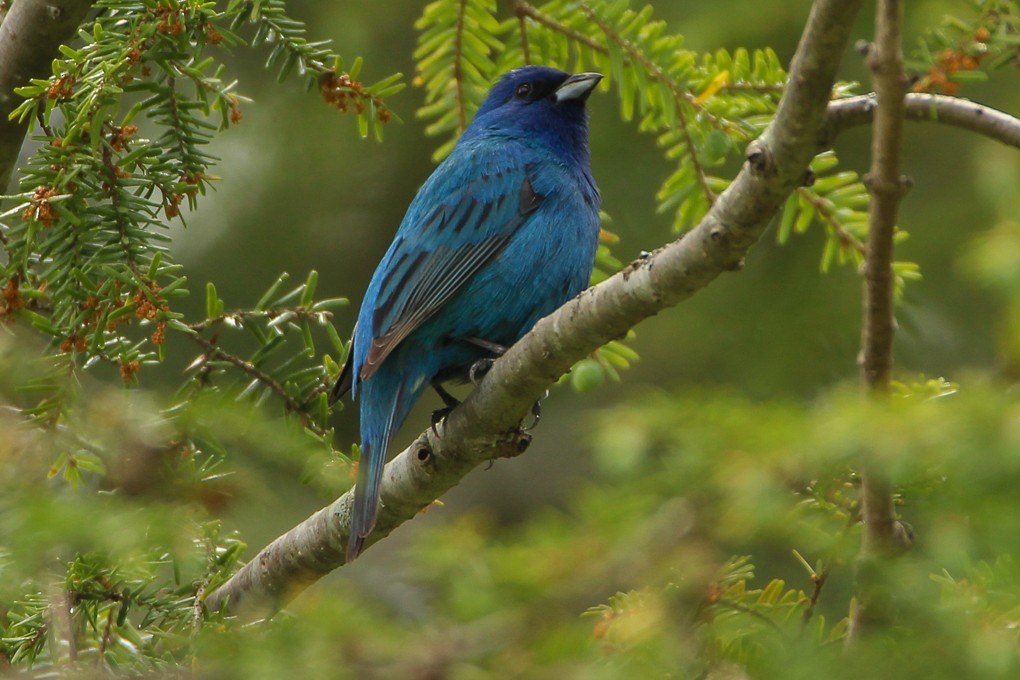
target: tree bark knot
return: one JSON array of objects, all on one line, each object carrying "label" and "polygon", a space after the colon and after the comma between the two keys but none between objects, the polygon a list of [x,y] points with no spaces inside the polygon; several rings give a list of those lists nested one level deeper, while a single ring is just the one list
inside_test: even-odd
[{"label": "tree bark knot", "polygon": [[654,253],[643,251],[639,254],[638,258],[633,260],[621,271],[621,275],[624,281],[629,281],[631,275],[639,269],[651,263]]},{"label": "tree bark knot", "polygon": [[901,198],[908,193],[913,186],[913,178],[902,174],[896,181],[884,181],[875,178],[872,173],[867,173],[861,179],[866,188],[871,195],[881,194],[887,196]]},{"label": "tree bark knot", "polygon": [[764,143],[759,138],[750,143],[747,148],[746,155],[746,160],[752,172],[762,175],[767,174],[772,174],[774,171],[774,161],[772,155]]},{"label": "tree bark knot", "polygon": [[506,458],[514,458],[526,452],[533,440],[533,436],[522,428],[518,428],[508,433],[507,438],[501,441],[498,447],[499,453],[493,457]]}]

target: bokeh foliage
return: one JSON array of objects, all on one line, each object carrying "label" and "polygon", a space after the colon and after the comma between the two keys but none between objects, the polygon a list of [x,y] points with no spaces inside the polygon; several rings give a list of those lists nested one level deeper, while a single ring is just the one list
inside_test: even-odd
[{"label": "bokeh foliage", "polygon": [[[346,72],[341,58],[321,43],[307,41],[304,24],[284,14],[283,2],[229,2],[224,10],[209,2],[136,2],[113,0],[97,3],[97,16],[80,30],[78,47],[65,47],[53,64],[53,77],[17,89],[24,101],[12,116],[27,123],[38,147],[20,174],[20,193],[5,214],[2,317],[27,323],[51,338],[73,367],[82,363],[103,362],[117,367],[125,383],[133,383],[144,365],[161,362],[168,331],[177,331],[204,348],[206,361],[196,365],[196,382],[209,381],[211,368],[223,355],[215,349],[224,326],[248,329],[262,345],[241,367],[275,389],[291,410],[311,419],[311,397],[299,405],[291,392],[303,391],[305,374],[273,376],[261,371],[265,358],[279,347],[289,330],[303,334],[305,351],[314,355],[309,323],[325,324],[325,316],[340,300],[313,301],[314,275],[289,297],[280,295],[278,280],[249,314],[226,315],[213,287],[209,289],[206,319],[189,324],[173,307],[173,300],[188,295],[187,278],[174,260],[167,231],[171,220],[183,220],[183,204],[193,211],[216,178],[211,169],[217,159],[207,149],[214,135],[241,121],[241,98],[226,79],[225,49],[245,43],[242,33],[250,32],[253,46],[271,45],[266,67],[277,68],[280,80],[295,71],[330,104],[359,118],[362,135],[372,126],[381,137],[381,124],[392,117],[382,98],[400,91],[399,74],[367,86],[358,81],[360,59]],[[325,430],[324,401],[317,405],[317,431]],[[320,383],[327,379],[320,365]]]},{"label": "bokeh foliage", "polygon": [[[1020,404],[1004,380],[1014,379],[1020,344],[1015,220],[1005,220],[963,254],[963,275],[993,288],[1007,310],[998,332],[1005,372],[941,380],[907,379],[888,402],[866,404],[844,385],[820,385],[813,401],[753,401],[731,390],[650,390],[586,416],[581,449],[591,454],[591,475],[560,504],[511,527],[482,511],[418,528],[376,589],[354,579],[326,585],[266,625],[243,628],[228,619],[204,619],[195,596],[226,578],[250,552],[225,518],[237,500],[281,492],[279,478],[299,479],[326,499],[351,483],[347,459],[335,446],[326,392],[346,349],[332,317],[346,300],[318,297],[319,275],[265,275],[263,289],[238,303],[224,302],[214,281],[198,296],[167,235],[167,224],[196,209],[229,167],[216,168],[209,142],[241,119],[244,86],[231,81],[232,52],[258,45],[280,81],[296,74],[331,107],[357,117],[359,134],[380,136],[400,77],[363,85],[360,59],[348,67],[277,2],[108,1],[55,62],[53,77],[18,91],[37,146],[4,208],[0,378],[0,671],[65,676],[156,674],[276,678],[299,669],[311,677],[838,677],[1011,678],[1020,673],[1020,531],[1016,483],[1020,476]],[[775,110],[787,74],[772,49],[694,51],[647,7],[607,1],[542,3],[438,0],[422,11],[415,64],[437,159],[447,153],[496,74],[525,62],[601,71],[619,104],[619,117],[654,138],[668,167],[654,201],[667,226],[678,232],[698,223]],[[867,453],[891,475],[916,538],[912,553],[878,570],[897,600],[897,615],[847,653],[843,645],[859,543],[856,470]],[[975,2],[923,36],[912,64],[920,88],[950,92],[1016,60],[1016,2]],[[820,263],[858,265],[866,231],[867,192],[857,173],[826,151],[813,164],[814,179],[792,196],[778,222],[777,241],[822,227]],[[630,346],[614,343],[576,367],[566,379],[581,391],[598,385],[637,358]],[[184,346],[196,359],[165,393],[139,390],[161,372],[168,342]],[[597,278],[621,267],[607,249],[616,238],[606,229]],[[205,302],[196,316],[180,311],[190,291]],[[902,282],[918,275],[916,264],[896,264]],[[862,89],[846,82],[836,97]]]},{"label": "bokeh foliage", "polygon": [[[440,527],[420,527],[377,593],[345,580],[323,594],[305,597],[270,625],[240,628],[228,621],[198,622],[192,594],[210,577],[234,566],[243,545],[211,518],[222,495],[242,492],[214,474],[195,479],[178,471],[187,460],[173,451],[143,451],[157,416],[116,393],[73,409],[84,419],[67,427],[93,433],[114,478],[127,480],[140,455],[165,472],[147,488],[75,488],[46,481],[47,440],[4,416],[23,437],[5,441],[3,514],[4,655],[17,667],[34,658],[36,671],[102,668],[115,672],[175,671],[187,660],[201,677],[278,677],[297,664],[313,675],[415,677],[427,671],[445,677],[627,677],[664,674],[690,678],[726,672],[775,679],[819,672],[828,677],[1010,678],[1016,671],[1020,608],[1015,481],[1020,473],[1020,403],[1014,395],[976,379],[955,393],[942,383],[904,387],[888,404],[864,404],[853,389],[835,389],[812,403],[750,401],[730,392],[654,393],[588,416],[595,473],[561,508],[538,511],[528,522],[509,528],[478,512]],[[917,539],[914,551],[886,570],[900,604],[899,619],[846,653],[842,644],[858,545],[856,466],[868,450],[892,473]],[[245,428],[237,404],[205,402],[194,410],[223,430]],[[235,436],[233,450],[270,456],[287,437]],[[4,378],[19,358],[5,341]]]}]

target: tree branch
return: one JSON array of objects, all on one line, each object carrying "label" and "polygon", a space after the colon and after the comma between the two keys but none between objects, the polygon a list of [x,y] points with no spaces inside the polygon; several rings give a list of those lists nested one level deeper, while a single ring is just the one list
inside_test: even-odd
[{"label": "tree branch", "polygon": [[[1014,148],[1020,148],[1020,119],[996,109],[961,98],[943,95],[919,93],[907,93],[904,102],[904,116],[907,121],[940,123],[977,133]],[[875,93],[831,101],[829,105],[827,131],[830,141],[850,128],[873,123],[878,103]]]},{"label": "tree branch", "polygon": [[16,87],[28,85],[32,78],[47,78],[51,73],[51,61],[58,53],[58,46],[71,40],[93,3],[93,0],[19,0],[11,5],[0,27],[0,193],[5,193],[25,136],[25,125],[8,119],[11,113],[22,101],[13,91]]},{"label": "tree branch", "polygon": [[876,99],[871,149],[871,167],[866,183],[871,194],[867,248],[864,265],[864,314],[862,336],[861,381],[870,391],[887,392],[889,387],[895,322],[893,306],[893,237],[896,226],[899,204],[907,188],[906,179],[901,175],[902,157],[902,132],[905,115],[905,99],[907,80],[902,61],[900,27],[903,18],[900,0],[879,0],[876,17],[876,40],[868,55],[868,65],[872,72]]},{"label": "tree branch", "polygon": [[[741,268],[743,256],[758,239],[786,198],[803,180],[809,163],[819,150],[830,93],[862,0],[817,0],[812,10],[791,66],[789,86],[770,127],[747,149],[747,161],[729,188],[721,194],[701,223],[681,239],[631,264],[615,276],[585,292],[537,324],[535,328],[495,363],[476,390],[443,422],[440,438],[428,430],[386,466],[382,483],[382,505],[376,527],[366,541],[366,549],[441,496],[481,462],[521,452],[531,439],[517,428],[543,391],[579,360],[648,317],[693,295],[723,272]],[[210,611],[229,605],[229,611],[248,619],[276,611],[309,584],[344,563],[344,548],[349,532],[352,493],[348,493],[269,545],[221,587],[205,596]]]},{"label": "tree branch", "polygon": [[[887,396],[890,387],[895,322],[893,293],[894,272],[892,268],[895,232],[899,206],[909,184],[902,174],[902,136],[906,107],[907,77],[904,69],[901,45],[902,5],[900,0],[879,0],[876,11],[876,36],[867,60],[872,73],[876,101],[871,149],[871,168],[866,182],[870,190],[869,229],[864,265],[864,301],[860,369],[862,387],[871,395]],[[863,525],[862,556],[865,561],[903,551],[904,546],[895,511],[892,486],[880,470],[876,470],[869,460],[862,464],[861,500]],[[851,623],[848,640],[856,640],[867,621],[883,617],[888,604],[888,598],[875,579],[876,573],[871,564],[865,564],[859,572],[860,598]]]}]

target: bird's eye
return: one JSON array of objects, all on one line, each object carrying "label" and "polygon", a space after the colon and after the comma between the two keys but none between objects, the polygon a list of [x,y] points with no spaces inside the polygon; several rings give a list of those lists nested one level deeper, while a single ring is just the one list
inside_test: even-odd
[{"label": "bird's eye", "polygon": [[517,87],[516,92],[516,97],[523,99],[527,98],[532,92],[532,85],[529,83],[523,83]]}]

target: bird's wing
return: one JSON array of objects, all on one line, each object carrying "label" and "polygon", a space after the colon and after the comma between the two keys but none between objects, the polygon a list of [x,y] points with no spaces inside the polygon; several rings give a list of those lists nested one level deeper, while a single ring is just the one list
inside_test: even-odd
[{"label": "bird's wing", "polygon": [[[360,381],[369,378],[402,340],[431,317],[480,270],[503,250],[513,234],[544,200],[533,188],[528,163],[515,167],[497,167],[491,172],[480,172],[465,182],[461,173],[451,171],[432,176],[413,202],[382,267],[380,283],[371,320],[371,341],[359,372]],[[438,195],[445,197],[439,202],[428,203],[427,197]]]}]

